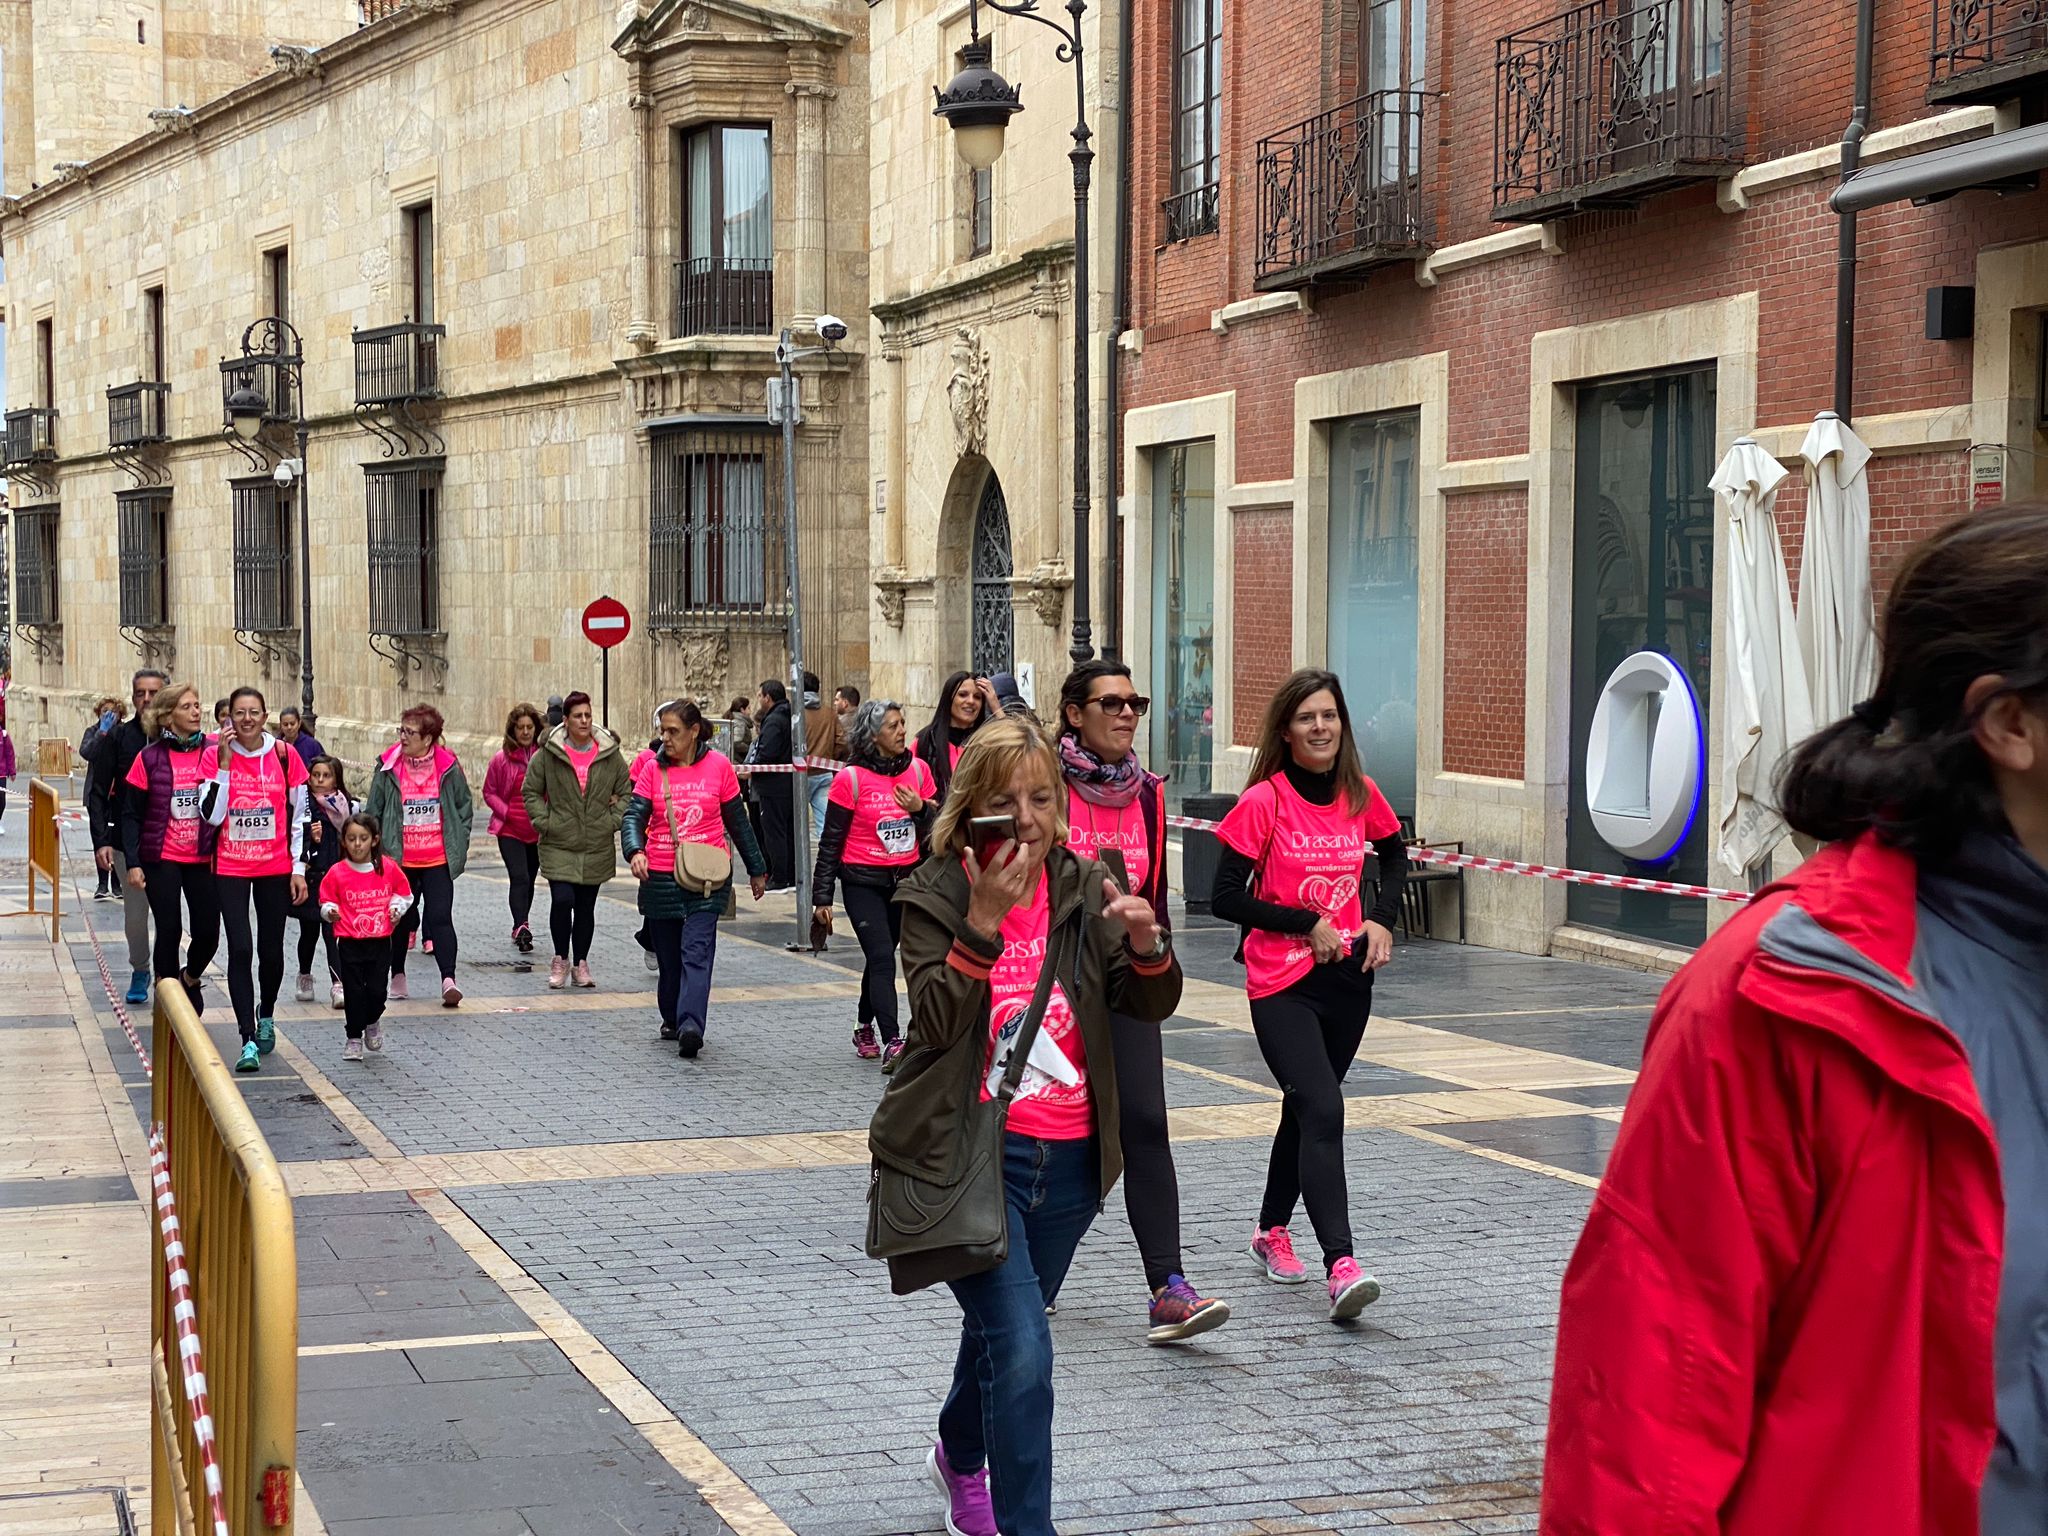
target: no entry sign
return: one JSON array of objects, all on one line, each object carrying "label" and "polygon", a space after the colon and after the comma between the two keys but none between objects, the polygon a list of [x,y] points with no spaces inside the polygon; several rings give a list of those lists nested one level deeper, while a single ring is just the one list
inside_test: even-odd
[{"label": "no entry sign", "polygon": [[624,604],[608,596],[602,596],[589,604],[583,611],[581,620],[583,633],[590,642],[602,649],[609,649],[623,643],[629,636],[631,629],[630,615]]}]

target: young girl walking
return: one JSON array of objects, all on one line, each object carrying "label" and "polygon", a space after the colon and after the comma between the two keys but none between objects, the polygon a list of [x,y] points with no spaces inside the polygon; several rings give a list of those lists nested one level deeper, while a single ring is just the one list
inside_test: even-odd
[{"label": "young girl walking", "polygon": [[344,1000],[346,1037],[344,1061],[361,1062],[365,1050],[381,1051],[384,1043],[381,1021],[386,1005],[393,931],[415,901],[409,884],[397,861],[384,857],[379,823],[365,814],[350,814],[341,827],[342,859],[322,875],[319,888],[320,915],[332,926]]},{"label": "young girl walking", "polygon": [[334,935],[321,918],[317,893],[321,877],[343,858],[342,829],[357,807],[344,789],[342,764],[334,758],[320,754],[308,764],[310,805],[303,856],[310,897],[292,912],[300,926],[296,1000],[310,1003],[316,994],[311,964],[317,947],[324,941],[330,982],[330,1007],[339,1011],[344,1005],[344,987],[337,962]]}]

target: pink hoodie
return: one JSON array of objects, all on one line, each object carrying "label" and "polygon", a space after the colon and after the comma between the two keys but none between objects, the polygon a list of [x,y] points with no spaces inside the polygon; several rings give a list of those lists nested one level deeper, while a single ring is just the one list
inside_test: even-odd
[{"label": "pink hoodie", "polygon": [[536,748],[532,746],[512,751],[502,749],[491,759],[481,795],[491,812],[488,831],[493,836],[506,836],[527,844],[538,843],[538,835],[525,808],[522,791],[524,777]]}]

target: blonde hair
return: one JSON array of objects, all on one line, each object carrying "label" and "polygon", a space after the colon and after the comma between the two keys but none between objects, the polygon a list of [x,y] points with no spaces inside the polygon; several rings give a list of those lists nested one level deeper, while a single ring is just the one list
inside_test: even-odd
[{"label": "blonde hair", "polygon": [[1068,836],[1067,798],[1057,756],[1048,737],[1037,724],[1016,716],[1006,716],[986,721],[967,742],[953,774],[932,835],[935,852],[957,856],[968,847],[968,824],[979,806],[1008,788],[1021,765],[1036,759],[1055,795],[1056,843],[1064,844]]},{"label": "blonde hair", "polygon": [[146,724],[146,735],[152,742],[160,737],[178,705],[187,694],[203,698],[198,685],[188,682],[168,685],[161,689],[149,708]]}]

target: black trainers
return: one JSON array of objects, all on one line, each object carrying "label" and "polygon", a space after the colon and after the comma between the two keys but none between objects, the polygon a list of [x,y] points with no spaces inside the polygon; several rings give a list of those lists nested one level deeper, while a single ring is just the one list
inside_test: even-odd
[{"label": "black trainers", "polygon": [[673,1022],[664,1021],[660,1026],[659,1039],[663,1041],[675,1041],[677,1037],[677,1029]]},{"label": "black trainers", "polygon": [[696,1058],[704,1043],[704,1034],[699,1028],[677,1032],[678,1056],[688,1059]]}]

